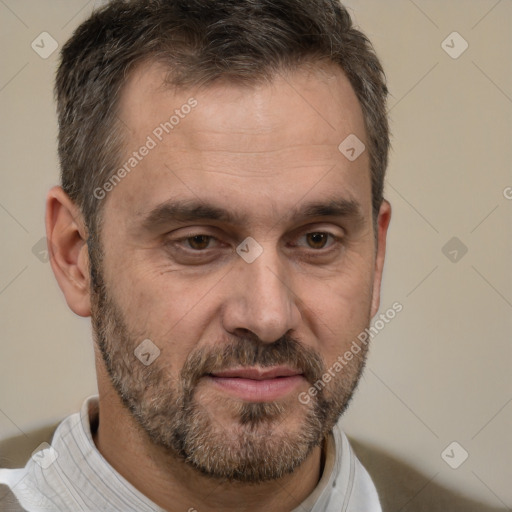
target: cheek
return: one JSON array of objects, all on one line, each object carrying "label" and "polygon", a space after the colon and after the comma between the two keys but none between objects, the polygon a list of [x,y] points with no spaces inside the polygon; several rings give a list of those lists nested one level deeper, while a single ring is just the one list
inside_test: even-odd
[{"label": "cheek", "polygon": [[368,325],[370,318],[372,279],[373,272],[371,263],[348,264],[327,279],[321,280],[304,280],[302,299],[305,305],[302,316],[307,315],[307,321],[313,330],[313,334],[317,341],[317,348],[326,361],[332,361],[346,349]]},{"label": "cheek", "polygon": [[198,345],[212,315],[208,291],[214,286],[218,279],[214,280],[210,277],[193,281],[177,274],[179,272],[163,272],[132,267],[131,272],[119,274],[118,298],[122,306],[127,323],[132,331],[152,340],[161,350],[161,362],[166,360],[166,367],[176,374],[182,367],[187,357]]},{"label": "cheek", "polygon": [[153,270],[149,272],[141,273],[136,280],[132,280],[133,296],[129,309],[133,319],[141,319],[146,328],[162,351],[162,361],[166,361],[167,366],[176,374],[180,371],[190,353],[205,344],[214,344],[219,338],[218,324],[215,322],[221,301],[216,299],[215,289],[220,277],[214,273],[193,277],[173,272],[157,273]]}]

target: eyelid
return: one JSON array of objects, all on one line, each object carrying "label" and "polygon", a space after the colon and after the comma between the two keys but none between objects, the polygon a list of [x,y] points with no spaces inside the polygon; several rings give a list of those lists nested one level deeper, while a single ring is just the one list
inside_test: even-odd
[{"label": "eyelid", "polygon": [[[217,246],[223,243],[221,236],[218,236],[218,229],[210,227],[200,226],[196,228],[187,228],[191,231],[186,232],[187,227],[175,231],[184,231],[184,234],[177,237],[169,237],[168,242],[170,245],[181,244],[186,241],[197,236],[205,236],[215,241]],[[297,240],[309,234],[319,233],[328,235],[334,242],[341,243],[345,235],[344,231],[340,226],[339,229],[344,233],[338,234],[334,231],[332,226],[323,226],[316,224],[318,225],[306,225],[296,229],[295,232],[288,236],[288,240],[293,241]],[[189,248],[184,249],[189,250],[193,252],[202,252]],[[319,252],[323,249],[310,249],[313,251]],[[208,247],[202,251],[204,252],[214,247]],[[216,234],[212,234],[212,231],[216,231]],[[329,247],[335,244],[331,243]]]},{"label": "eyelid", "polygon": [[338,245],[343,242],[343,237],[335,234],[329,231],[323,230],[309,230],[305,232],[294,238],[296,240],[300,239],[308,235],[313,234],[324,234],[331,238],[331,243],[325,247],[319,249],[315,249],[306,245],[303,246],[310,250],[313,252],[317,252],[319,253],[323,251],[329,251],[333,246]]},{"label": "eyelid", "polygon": [[294,230],[289,238],[297,238],[308,234],[317,233],[323,233],[328,234],[335,238],[343,238],[346,234],[346,230],[339,224],[317,222],[315,223],[309,223],[299,227]]},{"label": "eyelid", "polygon": [[[170,240],[170,244],[175,245],[180,245],[182,249],[192,252],[196,253],[205,252],[209,250],[217,247],[222,244],[221,240],[217,237],[213,235],[206,233],[192,233],[188,235],[181,236],[177,238]],[[194,249],[190,247],[183,246],[187,241],[193,238],[200,236],[208,237],[211,241],[215,241],[215,247],[210,247],[209,245],[206,249],[200,250]]]}]

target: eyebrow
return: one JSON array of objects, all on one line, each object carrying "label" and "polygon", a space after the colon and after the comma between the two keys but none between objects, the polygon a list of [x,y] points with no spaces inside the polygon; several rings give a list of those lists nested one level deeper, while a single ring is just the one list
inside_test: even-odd
[{"label": "eyebrow", "polygon": [[[213,204],[198,200],[170,200],[160,204],[143,216],[140,224],[143,230],[154,231],[160,227],[175,222],[182,223],[206,220],[235,225],[246,225],[249,221],[248,215],[240,212],[228,210]],[[287,221],[291,220],[300,221],[321,217],[349,218],[359,225],[365,218],[361,205],[355,200],[337,197],[328,200],[302,203],[289,210],[282,220]]]}]

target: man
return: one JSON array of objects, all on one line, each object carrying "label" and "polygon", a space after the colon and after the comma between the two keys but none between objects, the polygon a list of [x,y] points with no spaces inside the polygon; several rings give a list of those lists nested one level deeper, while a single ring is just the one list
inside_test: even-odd
[{"label": "man", "polygon": [[10,487],[10,510],[123,511],[381,511],[374,485],[336,423],[349,402],[364,366],[369,343],[362,335],[378,309],[390,207],[382,195],[389,143],[385,104],[387,92],[382,69],[365,36],[353,27],[348,13],[336,0],[131,0],[111,2],[83,23],[63,49],[56,87],[60,128],[59,147],[63,183],[48,194],[46,224],[53,271],[71,309],[79,316],[92,316],[99,396],[87,399],[81,412],[61,422],[50,446],[33,456],[22,470],[0,470],[0,482]]}]

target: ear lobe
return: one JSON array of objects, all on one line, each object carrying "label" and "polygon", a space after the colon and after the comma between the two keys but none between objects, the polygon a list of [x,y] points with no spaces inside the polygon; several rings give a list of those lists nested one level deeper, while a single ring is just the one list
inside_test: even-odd
[{"label": "ear lobe", "polygon": [[81,212],[60,186],[52,188],[48,193],[46,205],[46,230],[50,260],[53,272],[71,310],[80,316],[86,317],[90,315],[90,292],[89,261],[87,243],[87,231]]},{"label": "ear lobe", "polygon": [[387,200],[383,200],[377,220],[377,252],[376,256],[372,298],[371,313],[372,319],[376,314],[380,305],[380,293],[386,248],[386,241],[387,233],[391,217],[391,205]]}]

